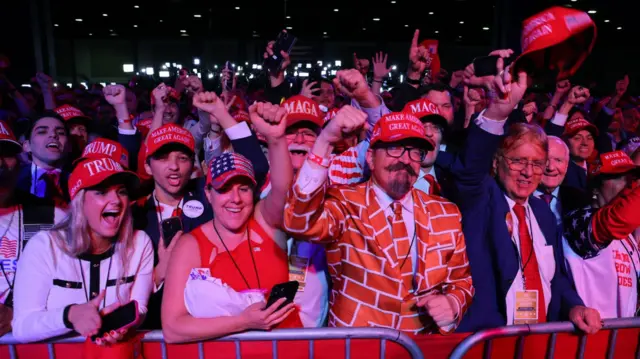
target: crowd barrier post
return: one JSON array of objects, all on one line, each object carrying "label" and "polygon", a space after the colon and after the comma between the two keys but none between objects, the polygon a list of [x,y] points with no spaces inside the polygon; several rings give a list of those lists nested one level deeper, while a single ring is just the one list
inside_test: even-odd
[{"label": "crowd barrier post", "polygon": [[[492,348],[492,340],[500,338],[517,336],[520,339],[533,334],[549,334],[550,336],[546,350],[546,358],[553,358],[556,342],[557,334],[562,333],[575,333],[579,335],[577,358],[583,358],[585,354],[585,350],[587,339],[587,335],[577,330],[573,324],[569,322],[558,322],[554,323],[527,325],[515,325],[483,330],[475,333],[466,338],[455,348],[449,359],[461,359],[475,346],[484,342],[483,354],[482,358],[491,358]],[[609,340],[607,348],[606,358],[611,359],[615,358],[615,350],[618,330],[623,329],[640,328],[640,318],[621,318],[617,319],[608,319],[603,321],[603,326],[602,330],[610,330]],[[519,340],[516,343],[516,357],[521,358],[523,353],[524,344],[524,340]],[[640,348],[636,347],[636,358],[640,358]]]},{"label": "crowd barrier post", "polygon": [[[241,359],[240,342],[247,341],[272,341],[272,358],[278,358],[277,341],[309,341],[309,358],[314,358],[314,347],[313,342],[317,340],[330,340],[334,339],[345,340],[345,357],[349,359],[351,355],[350,351],[351,339],[380,339],[380,358],[384,359],[387,341],[394,342],[405,348],[413,359],[424,359],[421,349],[408,335],[396,330],[381,328],[310,328],[306,329],[282,329],[265,332],[254,331],[237,334],[215,339],[215,341],[234,342],[237,359]],[[161,331],[149,331],[144,336],[141,342],[159,342],[161,346],[162,359],[170,359],[167,355],[167,346]],[[48,346],[49,359],[56,359],[53,348],[53,344],[66,344],[73,343],[80,344],[86,341],[84,337],[75,336],[46,342]],[[21,359],[17,357],[15,345],[20,344],[10,333],[0,338],[0,345],[8,345],[11,359]],[[204,358],[204,347],[203,342],[198,342],[199,358]]]}]

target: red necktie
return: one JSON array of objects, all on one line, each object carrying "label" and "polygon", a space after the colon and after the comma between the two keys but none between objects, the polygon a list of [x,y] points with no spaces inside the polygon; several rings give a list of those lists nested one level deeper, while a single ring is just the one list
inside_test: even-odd
[{"label": "red necktie", "polygon": [[518,230],[520,245],[520,252],[521,264],[523,269],[524,283],[523,283],[525,290],[538,290],[538,323],[546,322],[546,308],[542,283],[541,280],[538,263],[526,219],[524,206],[516,204],[513,209],[518,220]]},{"label": "red necktie", "polygon": [[45,191],[45,197],[52,199],[55,201],[61,201],[63,197],[61,189],[59,184],[60,176],[60,172],[51,170],[53,171],[48,171],[43,175],[46,186]]},{"label": "red necktie", "polygon": [[439,184],[436,180],[434,176],[430,174],[426,174],[423,178],[428,182],[430,186],[429,189],[429,194],[432,195],[440,196],[441,190],[441,188]]}]

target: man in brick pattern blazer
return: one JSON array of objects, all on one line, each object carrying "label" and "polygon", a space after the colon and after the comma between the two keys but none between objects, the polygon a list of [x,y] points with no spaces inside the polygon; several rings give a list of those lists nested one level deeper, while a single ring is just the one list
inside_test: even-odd
[{"label": "man in brick pattern blazer", "polygon": [[460,213],[455,205],[440,197],[432,196],[412,188],[427,150],[433,150],[433,144],[428,141],[421,122],[412,114],[394,113],[383,116],[374,128],[370,148],[367,153],[367,162],[372,171],[372,178],[367,182],[354,186],[327,186],[328,158],[335,143],[364,124],[367,115],[349,106],[345,106],[319,136],[297,179],[285,209],[285,229],[297,238],[326,243],[328,265],[333,284],[330,300],[329,326],[340,327],[366,326],[391,328],[414,333],[440,332],[444,334],[454,330],[471,302],[473,289],[462,230]]}]

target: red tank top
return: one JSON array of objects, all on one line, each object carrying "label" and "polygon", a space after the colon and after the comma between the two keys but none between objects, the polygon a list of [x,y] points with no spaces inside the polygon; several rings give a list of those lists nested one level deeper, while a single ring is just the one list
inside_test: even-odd
[{"label": "red tank top", "polygon": [[[249,240],[243,242],[229,252],[219,250],[206,236],[203,231],[203,225],[195,229],[190,233],[197,241],[199,248],[202,268],[209,268],[212,277],[218,278],[238,292],[250,289],[263,289],[269,291],[274,285],[289,281],[289,275],[287,253],[274,242],[273,238],[269,236],[253,217],[249,221],[249,237],[256,235],[262,239],[262,244]],[[297,310],[276,327],[281,328],[298,328],[302,326]],[[209,263],[213,250],[218,251],[213,261]],[[240,272],[234,264],[233,259],[239,268]],[[269,292],[264,296],[268,298]],[[253,252],[253,260],[250,253]],[[211,225],[211,222],[204,225]],[[249,289],[246,282],[250,285]]]}]

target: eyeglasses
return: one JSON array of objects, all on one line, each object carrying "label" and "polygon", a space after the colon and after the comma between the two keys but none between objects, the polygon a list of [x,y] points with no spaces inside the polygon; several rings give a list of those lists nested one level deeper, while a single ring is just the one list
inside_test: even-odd
[{"label": "eyeglasses", "polygon": [[521,171],[527,168],[531,165],[534,173],[538,175],[543,173],[546,167],[547,167],[548,161],[530,161],[525,159],[519,158],[513,158],[502,156],[506,161],[510,169],[514,171]]},{"label": "eyeglasses", "polygon": [[413,161],[418,162],[422,162],[426,155],[426,151],[418,148],[410,147],[406,147],[390,146],[384,148],[387,155],[393,158],[399,158],[403,156],[405,152],[409,152],[409,158]]},{"label": "eyeglasses", "polygon": [[431,123],[424,123],[424,127],[425,131],[426,132],[430,131],[434,133],[441,133],[442,131],[442,127],[438,125]]},{"label": "eyeglasses", "polygon": [[316,133],[312,132],[308,130],[301,129],[295,132],[287,133],[285,136],[287,140],[294,140],[298,135],[302,135],[304,141],[307,142],[311,141],[315,141],[317,137]]}]

